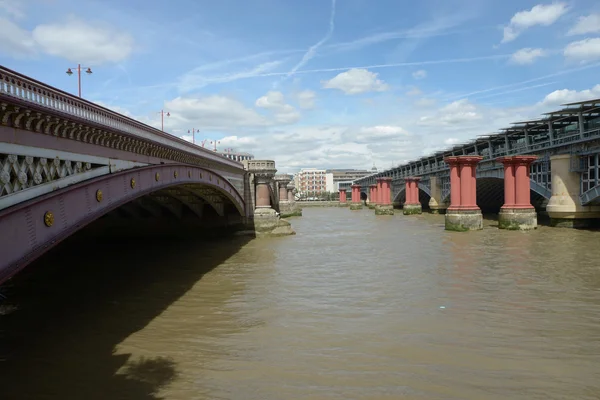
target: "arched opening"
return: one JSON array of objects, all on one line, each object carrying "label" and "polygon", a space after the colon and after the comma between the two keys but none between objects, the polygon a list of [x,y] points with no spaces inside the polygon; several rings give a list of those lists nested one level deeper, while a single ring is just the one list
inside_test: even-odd
[{"label": "arched opening", "polygon": [[368,196],[366,192],[362,192],[361,190],[360,195],[360,200],[364,202],[368,199]]},{"label": "arched opening", "polygon": [[[421,205],[423,211],[429,210],[429,203],[431,196],[425,191],[419,187],[419,201]],[[405,188],[402,188],[399,193],[395,196],[393,200],[393,204],[397,207],[402,207],[406,200]]]}]

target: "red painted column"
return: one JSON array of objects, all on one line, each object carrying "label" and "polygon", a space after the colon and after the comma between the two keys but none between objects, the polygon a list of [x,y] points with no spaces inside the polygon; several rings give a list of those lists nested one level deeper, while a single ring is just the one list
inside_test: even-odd
[{"label": "red painted column", "polygon": [[382,192],[381,206],[382,205],[387,205],[391,204],[391,184],[392,178],[390,177],[383,177],[385,178],[381,178]]},{"label": "red painted column", "polygon": [[341,203],[346,203],[347,201],[347,194],[345,189],[339,189],[340,204]]},{"label": "red painted column", "polygon": [[515,204],[514,208],[533,208],[530,202],[530,164],[537,159],[537,156],[514,156],[515,180]]},{"label": "red painted column", "polygon": [[370,190],[369,194],[369,198],[370,204],[374,204],[373,205],[377,203],[376,196],[377,198],[377,185],[375,184],[369,186]]},{"label": "red painted column", "polygon": [[351,186],[352,192],[352,203],[360,203],[360,185],[353,185]]},{"label": "red painted column", "polygon": [[477,204],[473,204],[472,193],[472,189],[473,183],[471,178],[472,174],[472,167],[470,163],[466,163],[460,162],[459,166],[460,170],[460,209],[471,208]]},{"label": "red painted column", "polygon": [[514,208],[515,204],[516,181],[515,176],[514,160],[513,157],[500,157],[496,161],[503,163],[504,169],[504,204],[501,208]]},{"label": "red painted column", "polygon": [[381,204],[382,199],[383,195],[382,191],[383,191],[382,187],[382,183],[381,178],[376,178],[376,204]]},{"label": "red painted column", "polygon": [[419,195],[419,182],[421,178],[420,177],[416,177],[414,178],[413,189],[413,198],[414,204],[420,204]]},{"label": "red painted column", "polygon": [[411,178],[409,177],[407,178],[405,178],[405,203],[403,204],[412,204],[412,195]]},{"label": "red painted column", "polygon": [[454,209],[460,209],[461,203],[461,182],[460,177],[459,162],[458,157],[445,157],[443,161],[450,165],[450,204],[448,208],[449,210]]}]

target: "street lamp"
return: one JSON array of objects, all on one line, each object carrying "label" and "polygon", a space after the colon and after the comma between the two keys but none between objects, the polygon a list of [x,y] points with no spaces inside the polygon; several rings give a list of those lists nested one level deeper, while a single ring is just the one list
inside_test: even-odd
[{"label": "street lamp", "polygon": [[164,133],[164,115],[166,114],[167,118],[168,116],[169,118],[170,114],[171,113],[167,112],[165,114],[164,110],[162,110],[156,113],[162,114],[161,115],[161,129]]},{"label": "street lamp", "polygon": [[191,133],[192,137],[193,144],[195,144],[195,133],[199,133],[201,131],[198,129],[190,129],[192,130],[188,130],[188,134]]},{"label": "street lamp", "polygon": [[[73,69],[76,69],[78,74],[78,89],[79,97],[81,97],[81,72],[82,68],[80,64],[78,64],[78,66],[74,68]],[[70,77],[73,74],[72,68],[68,68],[66,72]],[[85,71],[88,75],[92,74],[92,70],[88,67]]]},{"label": "street lamp", "polygon": [[214,149],[212,150],[216,152],[217,150],[217,144],[220,144],[220,141],[214,140],[216,141],[211,141],[211,144],[214,144]]}]

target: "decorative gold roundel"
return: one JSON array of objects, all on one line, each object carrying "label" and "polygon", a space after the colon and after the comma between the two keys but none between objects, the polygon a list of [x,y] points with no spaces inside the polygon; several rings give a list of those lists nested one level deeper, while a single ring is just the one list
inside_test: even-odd
[{"label": "decorative gold roundel", "polygon": [[174,171],[174,178],[177,178],[178,176],[178,171]]},{"label": "decorative gold roundel", "polygon": [[155,180],[158,181],[159,181],[160,177],[160,174],[157,172],[155,175]]},{"label": "decorative gold roundel", "polygon": [[132,178],[130,182],[131,188],[134,188],[136,184],[136,182],[134,178]]},{"label": "decorative gold roundel", "polygon": [[53,225],[54,221],[54,216],[52,212],[51,211],[47,211],[44,215],[44,223],[47,227],[51,227]]},{"label": "decorative gold roundel", "polygon": [[98,202],[101,202],[103,198],[103,194],[101,190],[97,190],[96,194],[96,198]]}]

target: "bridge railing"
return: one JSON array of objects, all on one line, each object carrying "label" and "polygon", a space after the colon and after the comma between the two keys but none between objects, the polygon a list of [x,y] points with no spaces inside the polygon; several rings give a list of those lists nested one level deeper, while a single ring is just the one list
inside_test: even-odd
[{"label": "bridge railing", "polygon": [[91,102],[72,95],[30,78],[4,67],[0,66],[0,97],[9,97],[15,99],[21,103],[30,104],[62,114],[66,114],[96,124],[108,127],[121,132],[189,153],[240,168],[240,163],[188,142],[176,136],[169,134]]}]

